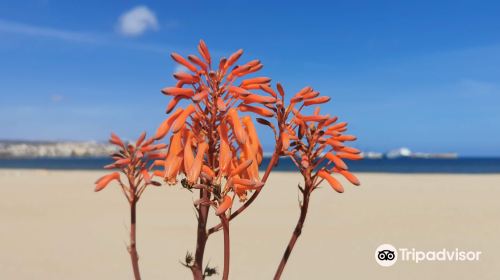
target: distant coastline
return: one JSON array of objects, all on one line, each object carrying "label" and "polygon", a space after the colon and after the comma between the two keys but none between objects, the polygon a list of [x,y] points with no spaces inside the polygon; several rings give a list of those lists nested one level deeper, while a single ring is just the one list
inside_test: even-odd
[{"label": "distant coastline", "polygon": [[[36,141],[0,140],[0,159],[24,159],[47,158],[102,158],[108,156],[116,151],[116,147],[108,143],[93,141]],[[405,147],[391,150],[385,153],[373,151],[364,152],[363,156],[368,159],[380,159],[385,158],[389,159],[406,158],[443,159],[454,159],[458,158],[458,153],[431,153],[413,152],[409,149]],[[270,154],[265,153],[264,156],[270,156]]]},{"label": "distant coastline", "polygon": [[74,141],[0,141],[0,158],[5,159],[14,159],[53,158],[93,158],[106,157],[115,152],[116,148],[111,144],[93,141],[80,142]]}]

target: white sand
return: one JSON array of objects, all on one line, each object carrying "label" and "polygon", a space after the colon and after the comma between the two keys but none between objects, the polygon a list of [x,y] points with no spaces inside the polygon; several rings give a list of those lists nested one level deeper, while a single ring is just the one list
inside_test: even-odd
[{"label": "white sand", "polygon": [[[500,175],[406,175],[361,173],[362,187],[346,187],[345,194],[337,194],[327,186],[313,193],[309,216],[303,233],[285,271],[284,279],[499,279],[500,268]],[[128,237],[128,204],[115,184],[99,194],[93,192],[93,181],[104,173],[91,171],[0,170],[0,279],[131,279],[132,275],[126,245]],[[265,190],[249,210],[231,223],[231,242],[232,246],[231,279],[271,279],[298,217],[297,190],[298,175],[293,173],[273,173]],[[193,194],[177,187],[162,187],[146,191],[138,207],[138,248],[143,279],[190,279],[191,273],[179,264],[187,250],[193,251],[195,244],[195,217],[191,204]],[[420,264],[401,262],[390,268],[382,268],[374,261],[374,249],[382,243],[390,243],[398,247],[416,248],[422,250],[459,249],[483,251],[478,262],[425,262]],[[219,233],[210,238],[205,260],[222,268],[222,239]]]}]

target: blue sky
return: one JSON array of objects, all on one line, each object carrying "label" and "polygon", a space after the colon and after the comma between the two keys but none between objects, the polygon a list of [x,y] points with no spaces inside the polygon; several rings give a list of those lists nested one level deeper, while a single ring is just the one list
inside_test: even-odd
[{"label": "blue sky", "polygon": [[265,66],[261,73],[283,83],[289,94],[309,84],[333,99],[324,110],[350,122],[350,131],[358,136],[357,146],[363,149],[382,151],[403,146],[422,152],[458,152],[464,155],[500,156],[500,3],[496,1],[299,1],[189,1],[39,1],[0,1],[0,139],[87,140],[105,140],[111,131],[132,139],[143,130],[154,131],[163,118],[168,99],[159,90],[174,83],[171,75],[176,67],[169,57],[170,52],[193,53],[199,39],[203,38],[215,56],[226,56],[240,48],[246,49],[243,60],[261,59]]}]

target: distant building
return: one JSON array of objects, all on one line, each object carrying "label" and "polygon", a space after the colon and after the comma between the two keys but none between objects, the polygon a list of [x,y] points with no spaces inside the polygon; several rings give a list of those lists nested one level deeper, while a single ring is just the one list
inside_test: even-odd
[{"label": "distant building", "polygon": [[458,158],[458,154],[456,153],[425,153],[419,152],[415,153],[410,150],[410,149],[403,147],[402,148],[396,149],[390,151],[385,154],[386,158],[390,159],[403,158],[413,158],[434,159],[453,159]]},{"label": "distant building", "polygon": [[392,150],[387,153],[386,152],[386,157],[390,159],[405,157],[409,157],[412,156],[412,153],[410,149],[403,147],[401,148]]}]

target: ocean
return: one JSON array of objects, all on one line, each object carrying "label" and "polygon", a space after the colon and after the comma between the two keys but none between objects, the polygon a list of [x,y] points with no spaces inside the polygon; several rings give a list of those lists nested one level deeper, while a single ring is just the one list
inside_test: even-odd
[{"label": "ocean", "polygon": [[[500,158],[469,158],[447,159],[428,159],[400,158],[398,159],[367,159],[359,161],[346,161],[351,171],[359,172],[398,173],[462,173],[466,174],[475,173],[481,174],[494,173],[500,173]],[[38,169],[61,170],[98,170],[111,162],[109,158],[37,158],[35,159],[0,159],[0,168],[21,169]],[[282,158],[275,170],[280,171],[296,171],[295,167],[291,160],[286,158]],[[269,159],[265,158],[261,168],[265,168]]]}]

